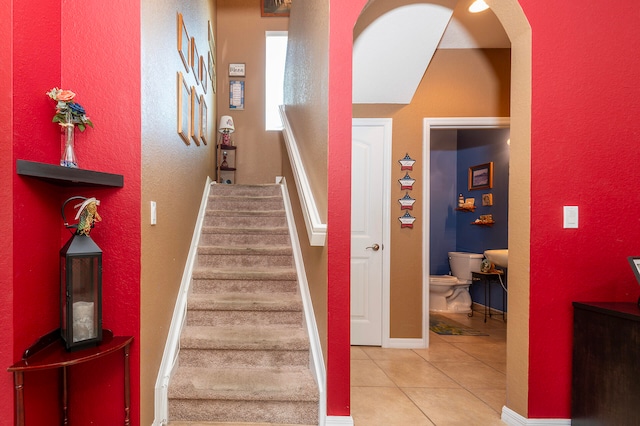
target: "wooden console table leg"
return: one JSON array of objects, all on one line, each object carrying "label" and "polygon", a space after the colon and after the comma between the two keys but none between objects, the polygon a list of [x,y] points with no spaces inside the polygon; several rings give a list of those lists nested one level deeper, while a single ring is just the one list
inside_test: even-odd
[{"label": "wooden console table leg", "polygon": [[15,407],[15,422],[16,426],[24,426],[25,419],[24,418],[24,393],[23,372],[19,371],[15,371],[14,374]]},{"label": "wooden console table leg", "polygon": [[124,348],[124,359],[125,363],[124,366],[125,404],[125,426],[130,426],[130,384],[129,386],[130,378],[130,372],[129,349],[129,343]]},{"label": "wooden console table leg", "polygon": [[63,425],[68,425],[68,394],[67,371],[67,367],[62,367],[61,371],[62,375],[62,398],[63,420]]}]

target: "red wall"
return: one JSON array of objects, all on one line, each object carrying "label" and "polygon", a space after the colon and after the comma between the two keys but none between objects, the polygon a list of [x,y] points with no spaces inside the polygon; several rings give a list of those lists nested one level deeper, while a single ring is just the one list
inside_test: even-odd
[{"label": "red wall", "polygon": [[[532,29],[531,182],[531,226],[529,418],[569,418],[572,338],[572,301],[636,301],[640,291],[625,260],[628,255],[640,255],[640,221],[637,207],[640,203],[636,186],[639,181],[640,140],[640,62],[636,2],[596,0],[586,5],[576,0],[554,3],[552,14],[547,4],[534,0],[519,0]],[[343,208],[349,201],[349,172],[340,169],[341,162],[350,155],[348,148],[350,121],[342,118],[351,116],[350,98],[343,93],[351,93],[351,55],[352,29],[366,0],[343,2],[333,0],[331,10],[329,106],[329,263],[329,311],[328,408],[330,416],[348,414],[349,397],[348,376],[334,365],[346,363],[344,325],[348,323],[347,264],[348,216]],[[580,229],[562,229],[562,208],[566,204],[580,207]]]},{"label": "red wall", "polygon": [[[139,391],[140,359],[138,346],[140,309],[140,96],[140,16],[139,3],[132,8],[130,2],[89,0],[81,3],[39,0],[35,2],[13,2],[13,145],[12,166],[17,158],[56,164],[60,155],[60,129],[51,122],[55,105],[44,93],[56,86],[74,91],[96,127],[81,134],[76,130],[76,148],[80,167],[124,175],[125,186],[121,189],[60,188],[29,178],[18,177],[13,166],[9,178],[13,183],[13,224],[9,230],[13,236],[13,334],[0,327],[2,340],[12,342],[12,360],[19,359],[22,351],[38,337],[59,326],[58,251],[71,235],[63,228],[59,208],[64,200],[72,195],[95,196],[102,201],[99,211],[103,218],[90,235],[103,251],[103,325],[118,335],[131,335],[135,338],[131,355],[131,381],[132,425],[139,424]],[[121,423],[123,416],[122,357],[118,354],[102,360],[70,369],[70,423],[109,425]],[[50,372],[25,375],[27,424],[49,424],[59,415],[57,374]],[[11,416],[3,405],[0,424],[11,424]],[[12,395],[12,389],[4,380],[2,395]]]},{"label": "red wall", "polygon": [[[520,0],[531,25],[533,36],[531,191],[531,264],[529,417],[570,417],[570,400],[572,325],[572,301],[635,301],[640,293],[625,257],[640,254],[640,222],[637,205],[640,197],[635,189],[640,179],[640,169],[634,165],[639,161],[640,114],[640,57],[636,53],[640,44],[637,22],[637,3],[632,1],[614,2],[595,0],[586,5],[579,1],[555,2],[551,14],[546,6],[533,0]],[[562,229],[562,209],[563,205],[578,205],[579,209],[579,229]]]}]

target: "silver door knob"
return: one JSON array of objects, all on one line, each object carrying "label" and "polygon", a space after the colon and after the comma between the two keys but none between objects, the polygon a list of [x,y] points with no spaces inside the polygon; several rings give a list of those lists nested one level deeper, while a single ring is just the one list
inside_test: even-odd
[{"label": "silver door knob", "polygon": [[378,251],[380,248],[381,247],[377,244],[373,244],[372,246],[366,247],[366,249],[372,249],[374,251]]}]

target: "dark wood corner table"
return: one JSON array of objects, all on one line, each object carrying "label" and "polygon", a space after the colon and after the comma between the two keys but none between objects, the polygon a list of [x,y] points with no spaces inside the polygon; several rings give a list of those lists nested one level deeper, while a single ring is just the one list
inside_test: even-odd
[{"label": "dark wood corner table", "polygon": [[130,425],[130,392],[129,353],[130,345],[133,340],[133,336],[113,336],[112,331],[104,329],[102,333],[103,339],[99,345],[70,352],[66,350],[58,329],[43,336],[25,351],[21,360],[7,369],[14,374],[15,410],[15,426],[25,426],[24,387],[23,374],[32,371],[55,369],[61,369],[62,377],[62,399],[61,403],[63,414],[62,425],[68,425],[68,395],[67,368],[74,365],[97,359],[118,351],[123,350],[124,354],[124,395],[125,399],[124,416],[124,426]]}]

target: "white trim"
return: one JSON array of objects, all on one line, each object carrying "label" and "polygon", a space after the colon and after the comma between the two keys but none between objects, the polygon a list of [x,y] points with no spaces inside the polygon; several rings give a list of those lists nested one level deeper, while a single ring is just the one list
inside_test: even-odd
[{"label": "white trim", "polygon": [[424,339],[412,338],[390,338],[388,342],[387,348],[406,349],[418,349],[428,347],[425,343]]},{"label": "white trim", "polygon": [[327,393],[326,390],[326,372],[322,352],[320,339],[308,285],[302,252],[299,241],[288,191],[286,179],[283,176],[280,181],[283,199],[286,213],[290,237],[296,269],[299,288],[304,310],[305,323],[310,343],[310,367],[318,386],[319,396],[319,426],[325,426]]},{"label": "white trim", "polygon": [[168,389],[169,381],[178,358],[180,337],[186,314],[186,304],[196,258],[199,241],[211,186],[213,183],[211,179],[207,177],[190,247],[184,269],[179,292],[177,297],[164,351],[156,382],[154,394],[154,417],[153,426],[159,426],[168,424]]},{"label": "white trim", "polygon": [[422,247],[423,257],[422,261],[423,269],[423,282],[422,286],[423,292],[422,310],[423,314],[423,339],[425,343],[425,347],[429,347],[429,283],[430,249],[429,242],[430,235],[429,231],[430,215],[430,158],[431,144],[430,133],[432,129],[481,129],[504,128],[510,127],[510,117],[454,117],[434,118],[430,117],[423,119],[423,179],[424,184],[422,197],[423,199],[423,226]]},{"label": "white trim", "polygon": [[393,347],[390,338],[390,243],[391,239],[390,234],[391,196],[391,163],[393,135],[392,128],[393,119],[389,118],[352,118],[352,127],[359,126],[369,127],[372,126],[379,126],[383,127],[383,161],[382,172],[383,176],[382,199],[382,207],[383,211],[382,224],[382,239],[381,243],[382,247],[382,309],[381,313],[382,317],[382,347]]},{"label": "white trim", "polygon": [[571,419],[529,419],[525,418],[519,414],[505,406],[503,406],[501,420],[505,423],[510,426],[567,426],[571,425]]},{"label": "white trim", "polygon": [[327,225],[321,221],[318,208],[302,161],[292,129],[287,117],[284,104],[279,109],[283,125],[283,133],[285,144],[291,164],[295,182],[300,200],[310,246],[324,246],[326,241]]},{"label": "white trim", "polygon": [[353,426],[354,424],[353,418],[350,416],[327,416],[326,421],[326,426]]}]

